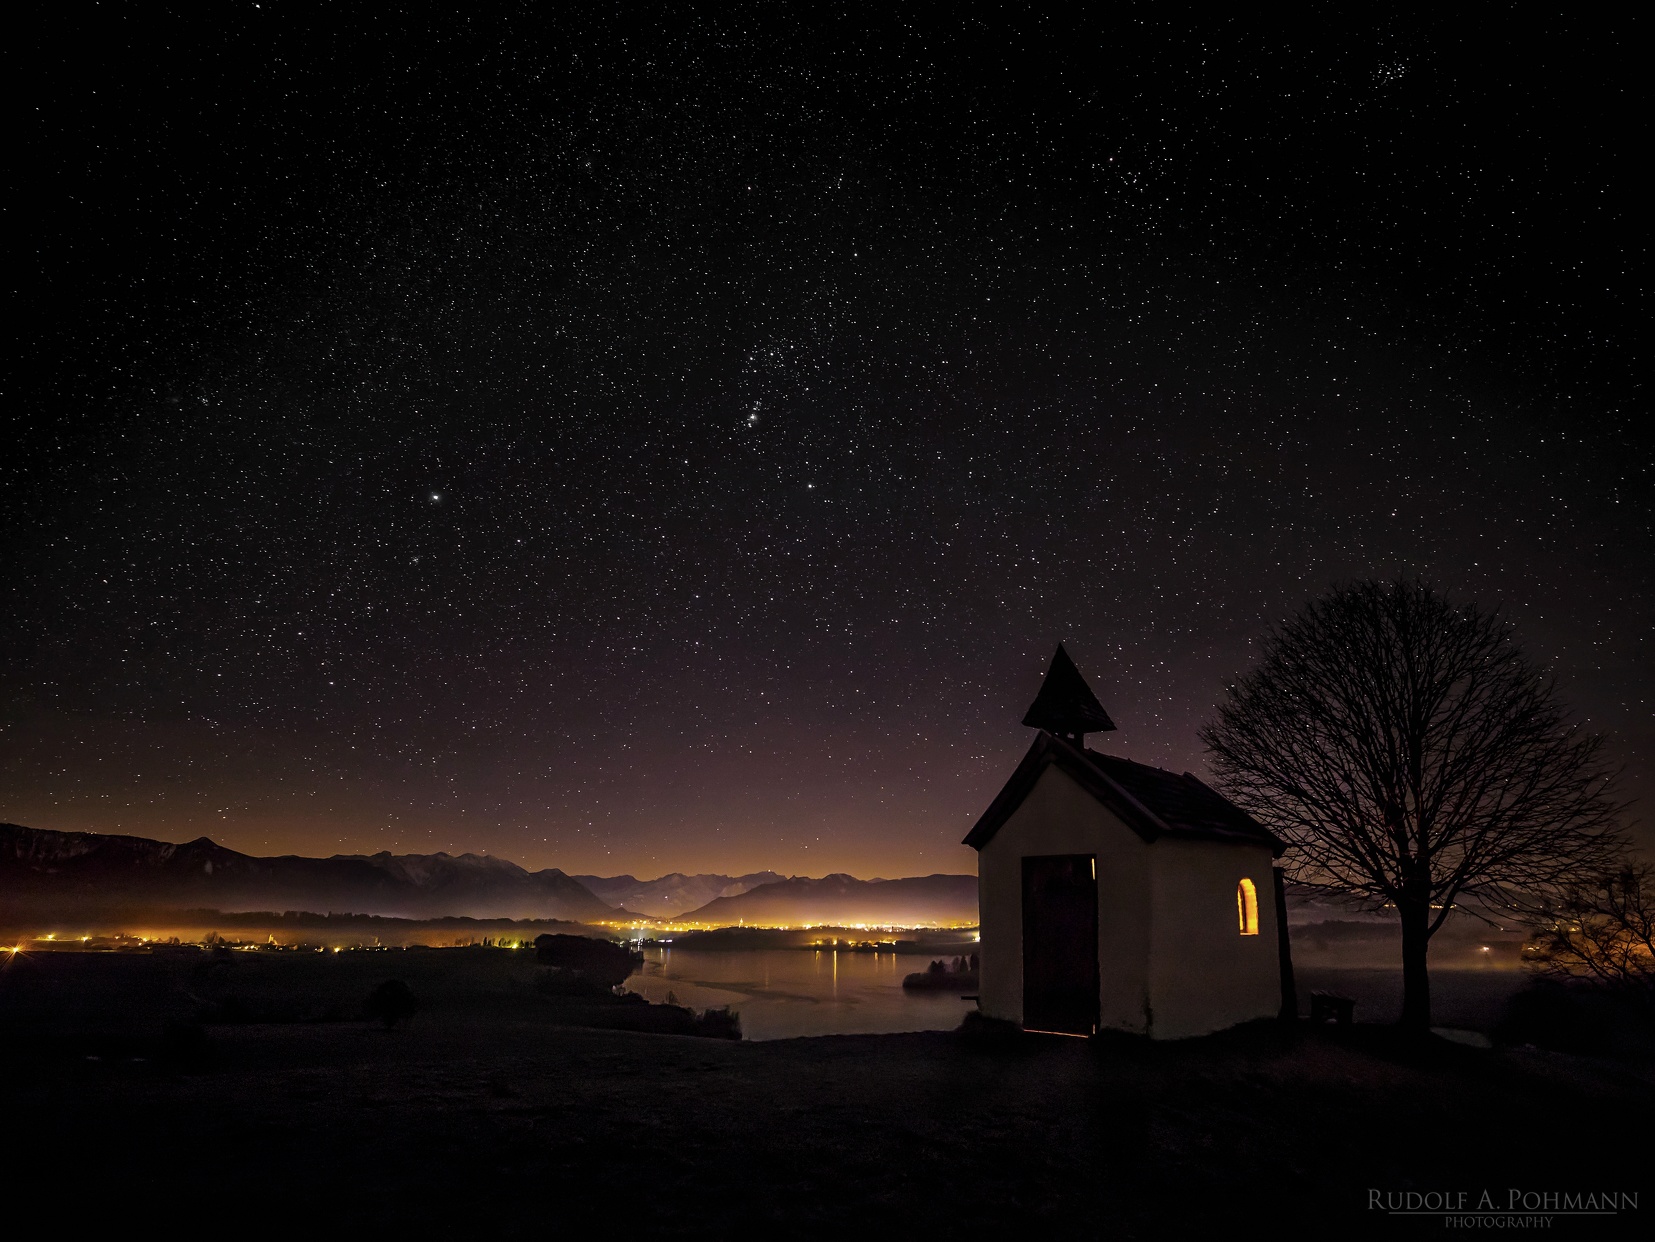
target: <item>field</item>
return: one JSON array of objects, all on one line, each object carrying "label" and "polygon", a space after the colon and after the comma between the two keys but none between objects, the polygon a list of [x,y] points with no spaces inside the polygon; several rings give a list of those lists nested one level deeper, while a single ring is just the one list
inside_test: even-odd
[{"label": "field", "polygon": [[[232,954],[215,957],[56,953],[11,961],[0,978],[9,1205],[40,1203],[69,1231],[117,1220],[234,1237],[286,1234],[553,1238],[567,1231],[657,1229],[677,1237],[736,1236],[784,1229],[801,1236],[1093,1236],[1170,1239],[1215,1231],[1393,1237],[1442,1232],[1442,1218],[1389,1217],[1368,1209],[1368,1191],[1490,1191],[1504,1208],[1509,1190],[1634,1192],[1647,1205],[1612,1217],[1557,1217],[1549,1232],[1635,1237],[1650,1204],[1647,1151],[1621,1136],[1655,1107],[1655,1072],[1647,1062],[1600,1060],[1527,1050],[1482,1050],[1441,1042],[1412,1050],[1383,1027],[1284,1030],[1272,1024],[1174,1045],[1026,1036],[1005,1041],[954,1034],[831,1037],[747,1043],[600,1029],[604,1004],[537,992],[528,955],[499,949],[374,954]],[[355,1019],[368,990],[394,974],[423,1002],[414,1020],[394,1030]],[[196,1023],[233,995],[250,1021]]]}]

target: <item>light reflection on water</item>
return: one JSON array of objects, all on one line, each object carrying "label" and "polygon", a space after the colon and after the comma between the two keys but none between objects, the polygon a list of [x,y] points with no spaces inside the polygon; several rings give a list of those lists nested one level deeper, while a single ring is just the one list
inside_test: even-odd
[{"label": "light reflection on water", "polygon": [[954,1029],[975,1004],[954,993],[905,993],[901,986],[904,975],[925,969],[937,955],[837,952],[830,949],[700,950],[663,948],[646,948],[643,970],[627,980],[625,987],[653,1002],[664,1002],[670,990],[681,1004],[697,1009],[729,1005],[740,1013],[744,1038],[758,1040],[829,1034],[887,1033]]}]

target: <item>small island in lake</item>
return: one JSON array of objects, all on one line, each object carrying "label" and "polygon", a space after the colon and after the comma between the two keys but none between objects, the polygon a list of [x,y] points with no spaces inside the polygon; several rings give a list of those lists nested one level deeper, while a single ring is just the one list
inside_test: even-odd
[{"label": "small island in lake", "polygon": [[940,960],[933,960],[927,970],[906,975],[902,985],[905,990],[948,991],[970,992],[978,987],[978,955],[974,953],[967,957],[955,957],[950,964]]}]

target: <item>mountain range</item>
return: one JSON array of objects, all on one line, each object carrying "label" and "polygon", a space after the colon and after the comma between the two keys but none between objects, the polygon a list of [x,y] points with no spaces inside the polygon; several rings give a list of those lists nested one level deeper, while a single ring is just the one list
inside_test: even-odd
[{"label": "mountain range", "polygon": [[668,918],[702,907],[719,898],[738,896],[762,885],[781,881],[785,878],[771,870],[734,877],[714,874],[688,875],[676,872],[651,880],[640,880],[630,875],[608,877],[577,875],[573,877],[599,898],[613,906],[651,917]]},{"label": "mountain range", "polygon": [[792,926],[827,923],[880,925],[967,924],[976,922],[976,877],[967,875],[936,875],[893,880],[861,880],[841,873],[816,880],[762,871],[738,876],[672,873],[650,881],[627,876],[571,876],[556,868],[532,872],[498,857],[466,853],[256,857],[240,853],[202,837],[182,845],[129,836],[53,831],[0,823],[0,915],[74,917],[138,909],[335,912],[417,919],[449,916],[612,922],[632,916],[681,919],[706,925]]},{"label": "mountain range", "polygon": [[232,912],[248,910],[338,912],[416,918],[461,914],[478,918],[611,919],[616,911],[558,868],[530,872],[506,860],[475,854],[390,855],[340,855],[327,858],[248,856],[202,837],[180,845],[136,837],[42,830],[0,823],[0,889],[8,908],[68,915],[127,907],[210,908]]}]

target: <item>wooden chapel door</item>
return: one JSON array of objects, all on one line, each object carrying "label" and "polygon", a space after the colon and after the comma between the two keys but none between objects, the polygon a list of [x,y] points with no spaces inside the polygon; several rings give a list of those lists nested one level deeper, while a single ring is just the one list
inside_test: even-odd
[{"label": "wooden chapel door", "polygon": [[1089,1035],[1096,1031],[1099,1011],[1098,898],[1094,856],[1088,855],[1027,856],[1022,859],[1023,1025],[1027,1029]]}]

